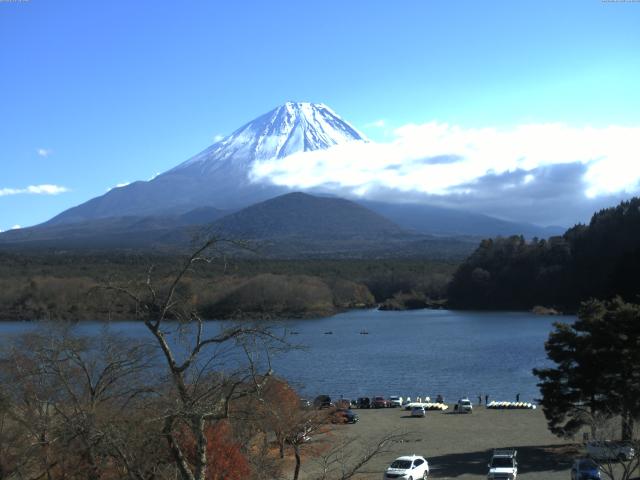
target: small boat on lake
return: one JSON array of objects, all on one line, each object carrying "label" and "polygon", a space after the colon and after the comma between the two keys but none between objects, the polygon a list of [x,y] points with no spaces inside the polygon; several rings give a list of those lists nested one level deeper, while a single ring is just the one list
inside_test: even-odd
[{"label": "small boat on lake", "polygon": [[326,335],[329,335],[334,333],[331,331],[327,331],[323,333]]},{"label": "small boat on lake", "polygon": [[368,335],[369,333],[366,329],[362,329],[360,332],[361,335]]}]

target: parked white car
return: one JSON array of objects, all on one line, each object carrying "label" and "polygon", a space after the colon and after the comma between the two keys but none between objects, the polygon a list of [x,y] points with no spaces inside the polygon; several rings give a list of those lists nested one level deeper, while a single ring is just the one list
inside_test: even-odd
[{"label": "parked white car", "polygon": [[429,473],[429,466],[427,460],[421,456],[411,455],[413,456],[402,456],[393,461],[383,474],[383,480],[399,479],[404,480],[426,480]]},{"label": "parked white car", "polygon": [[402,407],[403,403],[403,399],[401,396],[391,395],[393,396],[389,396],[389,399],[390,407]]},{"label": "parked white car", "polygon": [[411,416],[414,417],[425,417],[426,415],[426,411],[424,407],[422,406],[414,406],[411,411]]},{"label": "parked white car", "polygon": [[493,453],[490,463],[488,465],[489,471],[487,477],[488,480],[516,480],[518,468],[516,458],[517,450],[511,449],[496,449]]},{"label": "parked white car", "polygon": [[473,413],[473,407],[471,401],[467,398],[461,398],[454,407],[454,411],[458,413]]},{"label": "parked white car", "polygon": [[616,460],[623,461],[633,459],[635,456],[635,449],[628,443],[605,440],[603,441],[594,441],[587,443],[586,448],[587,455],[594,460]]}]

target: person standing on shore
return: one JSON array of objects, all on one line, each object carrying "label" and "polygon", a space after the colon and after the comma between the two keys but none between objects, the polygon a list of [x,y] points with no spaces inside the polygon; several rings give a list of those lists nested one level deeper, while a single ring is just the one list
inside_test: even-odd
[{"label": "person standing on shore", "polygon": [[487,394],[485,394],[485,406],[488,405],[488,401],[489,395]]},{"label": "person standing on shore", "polygon": [[478,396],[478,405],[482,405],[482,398],[480,394]]},{"label": "person standing on shore", "polygon": [[516,402],[519,402],[520,400],[520,393],[517,393],[516,398]]}]

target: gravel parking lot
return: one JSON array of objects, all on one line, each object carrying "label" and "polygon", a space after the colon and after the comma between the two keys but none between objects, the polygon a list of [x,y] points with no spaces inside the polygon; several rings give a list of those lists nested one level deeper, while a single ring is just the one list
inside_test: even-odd
[{"label": "gravel parking lot", "polygon": [[[401,431],[406,433],[405,442],[395,442],[389,447],[389,451],[372,460],[356,478],[361,480],[368,479],[380,480],[382,473],[388,464],[398,456],[415,454],[425,456],[429,462],[431,473],[430,478],[467,480],[486,479],[488,461],[494,448],[516,448],[518,452],[519,471],[518,478],[523,480],[541,479],[550,480],[570,478],[570,469],[573,459],[580,454],[579,446],[553,436],[547,429],[545,418],[541,410],[492,410],[477,406],[472,414],[454,414],[451,407],[447,412],[428,412],[426,418],[412,418],[407,411],[398,408],[392,409],[354,410],[360,415],[360,421],[354,425],[337,426],[336,435],[354,437],[359,445],[381,438],[386,434]],[[303,478],[311,478],[311,474],[317,467],[310,461],[303,465]]]}]

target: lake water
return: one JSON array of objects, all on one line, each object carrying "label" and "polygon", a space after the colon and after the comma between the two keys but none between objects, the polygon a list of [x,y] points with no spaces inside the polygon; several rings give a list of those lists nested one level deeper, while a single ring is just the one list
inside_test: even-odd
[{"label": "lake water", "polygon": [[[554,321],[573,322],[573,317],[545,317],[528,313],[425,310],[398,312],[361,310],[348,312],[327,318],[308,320],[290,320],[277,325],[276,332],[298,332],[288,337],[292,342],[306,346],[304,350],[290,351],[273,359],[273,367],[276,373],[292,382],[305,395],[329,394],[332,398],[398,394],[412,397],[442,394],[448,402],[463,396],[469,396],[475,404],[478,395],[488,394],[491,400],[514,400],[518,392],[522,401],[531,401],[539,396],[536,377],[531,373],[532,368],[549,365],[543,348]],[[0,333],[6,343],[15,334],[35,328],[34,323],[22,322],[0,322]],[[134,322],[113,322],[109,328],[139,339],[147,335],[143,325]],[[84,322],[77,327],[83,334],[100,334],[105,327],[104,323]],[[360,334],[365,329],[369,334]]]}]

